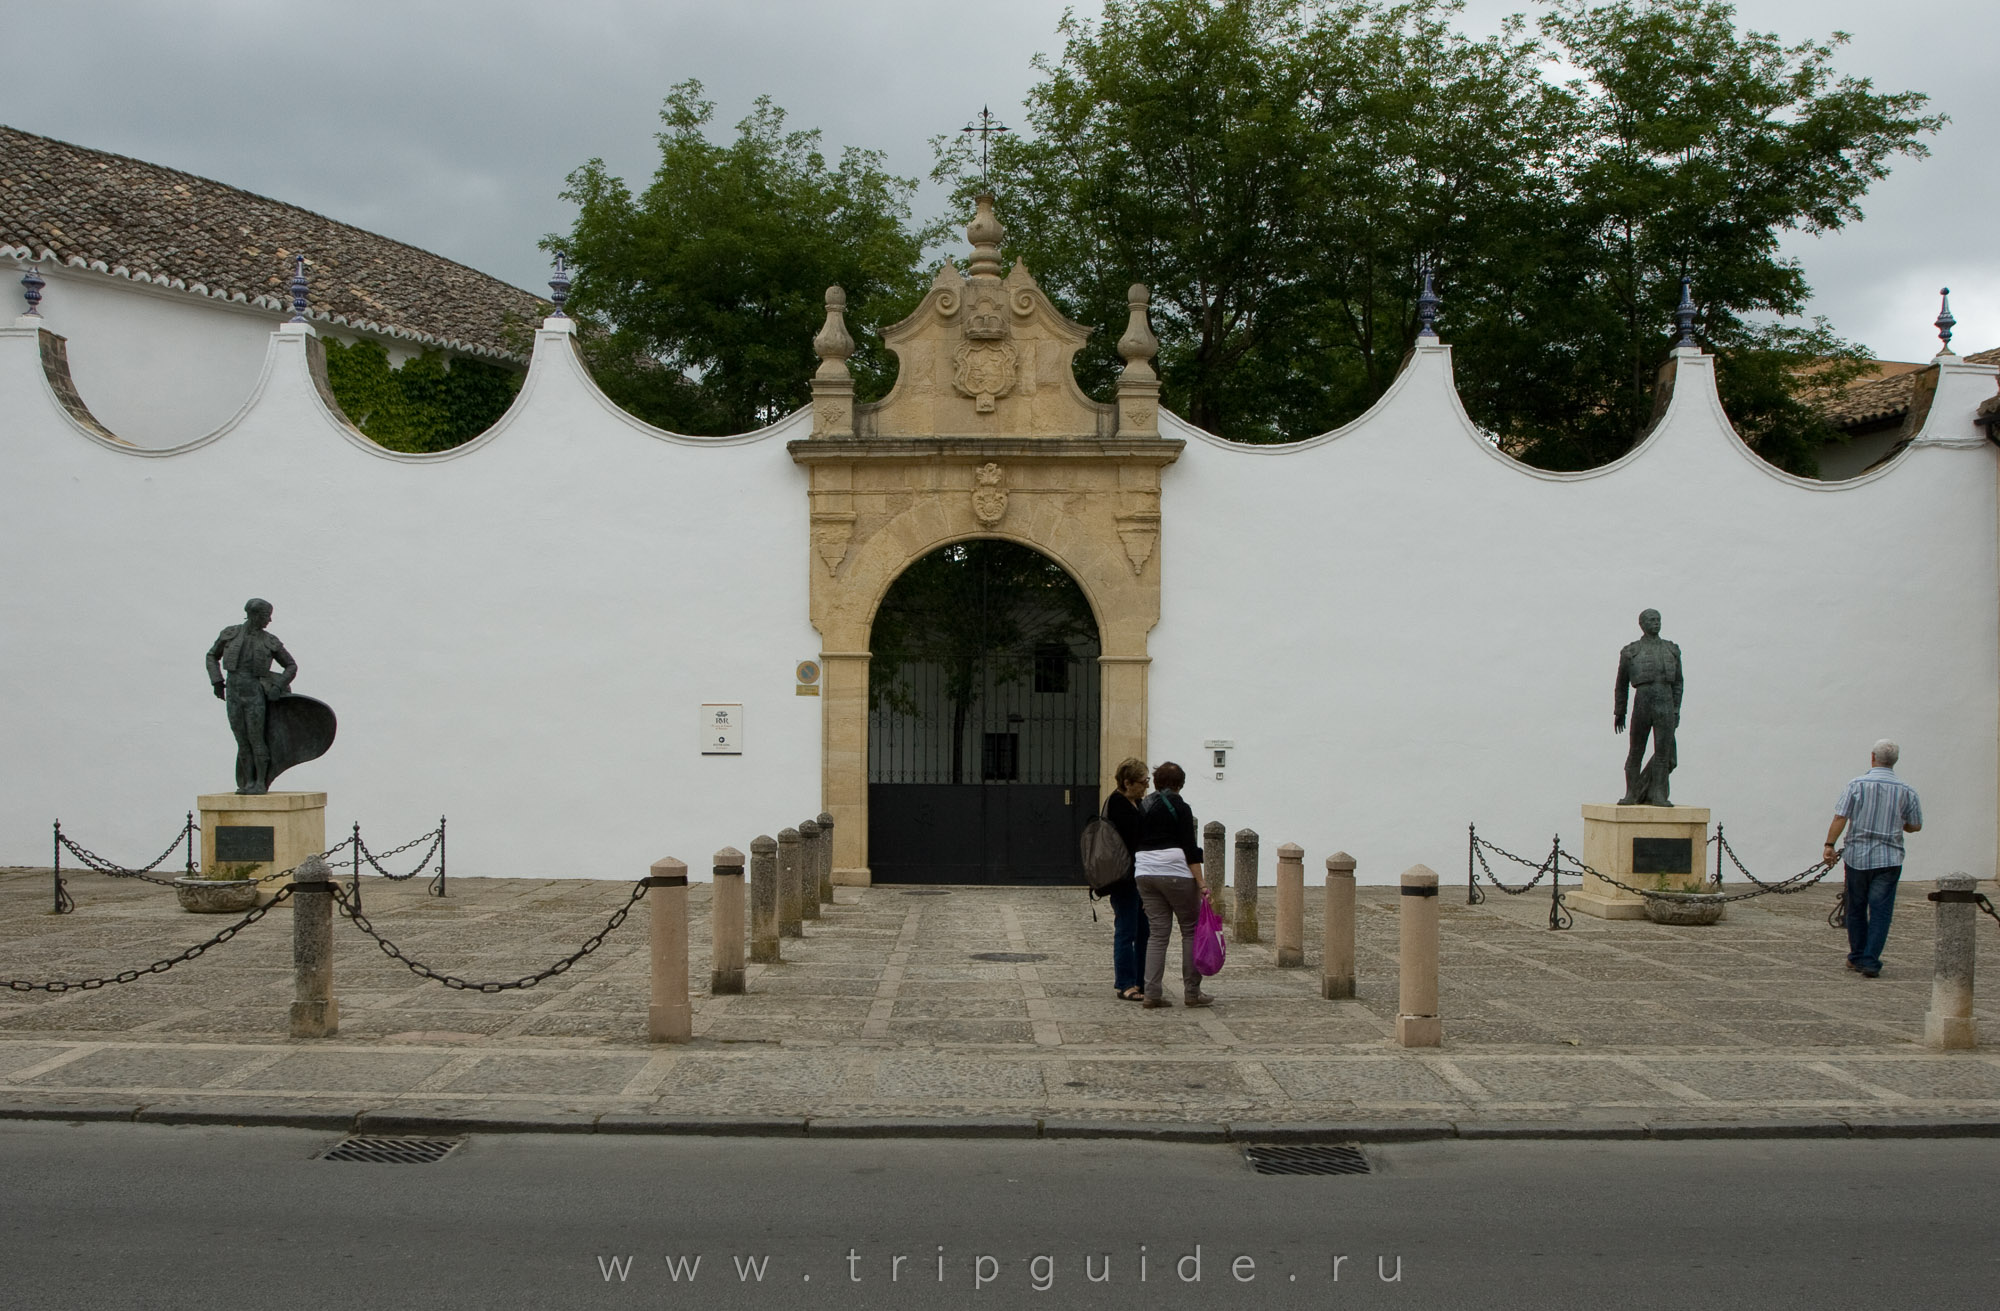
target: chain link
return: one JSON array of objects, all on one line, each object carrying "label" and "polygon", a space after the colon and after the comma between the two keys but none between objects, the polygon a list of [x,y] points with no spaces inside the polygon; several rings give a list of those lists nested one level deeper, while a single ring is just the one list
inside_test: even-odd
[{"label": "chain link", "polygon": [[288,885],[278,891],[267,905],[254,908],[238,921],[226,927],[207,940],[188,949],[173,957],[160,960],[142,968],[125,970],[115,975],[98,977],[83,980],[38,982],[12,979],[4,981],[8,989],[19,992],[45,991],[56,994],[78,991],[92,991],[109,985],[128,983],[150,974],[164,973],[177,965],[197,958],[213,947],[228,941],[245,928],[257,922],[292,895],[293,888]]},{"label": "chain link", "polygon": [[[424,872],[440,849],[442,841],[442,829],[433,829],[391,850],[378,854],[369,851],[364,842],[359,843],[356,860],[363,860],[383,877],[395,881],[409,880]],[[404,874],[393,874],[379,863],[412,848],[428,840],[433,843],[415,868]],[[349,842],[358,841],[358,835]]]},{"label": "chain link", "polygon": [[182,829],[155,860],[138,868],[122,867],[79,845],[66,835],[61,835],[59,839],[63,848],[79,859],[87,868],[114,877],[134,878],[161,886],[173,887],[173,880],[154,877],[150,873],[164,862],[185,841],[190,830],[185,824]]},{"label": "chain link", "polygon": [[[1529,861],[1475,835],[1472,840],[1474,853],[1487,880],[1499,890],[1510,895],[1521,895],[1533,889],[1550,873],[1552,862],[1546,859],[1539,863]],[[1489,849],[1498,855],[1537,872],[1532,880],[1518,887],[1509,886],[1498,879],[1493,873],[1482,848]]]},{"label": "chain link", "polygon": [[1691,896],[1700,896],[1707,900],[1727,903],[1744,900],[1769,893],[1786,894],[1802,891],[1818,883],[1829,874],[1840,857],[1837,852],[1834,861],[1812,866],[1783,880],[1771,883],[1764,883],[1745,873],[1756,886],[1753,890],[1734,894],[1677,892],[1666,890],[1638,888],[1607,875],[1583,863],[1564,849],[1560,854],[1577,871],[1590,874],[1617,888],[1649,900],[1671,900]]},{"label": "chain link", "polygon": [[635,883],[628,901],[612,913],[605,924],[575,952],[540,971],[511,981],[472,982],[440,971],[412,959],[377,930],[365,914],[353,904],[349,891],[336,883],[329,885],[341,911],[386,954],[419,976],[433,980],[449,988],[486,993],[531,988],[548,979],[566,972],[602,944],[605,937],[623,923],[636,903],[647,893],[647,883],[642,880]]}]

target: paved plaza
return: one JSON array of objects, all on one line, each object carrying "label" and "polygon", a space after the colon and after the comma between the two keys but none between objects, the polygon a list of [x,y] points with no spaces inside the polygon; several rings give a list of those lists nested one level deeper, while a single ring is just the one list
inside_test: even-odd
[{"label": "paved plaza", "polygon": [[[751,965],[746,996],[708,996],[708,885],[693,887],[694,1042],[648,1045],[646,904],[572,970],[525,991],[454,992],[410,973],[339,917],[334,924],[338,1037],[291,1040],[291,909],[286,905],[200,958],[129,984],[67,994],[0,992],[0,1113],[327,1124],[836,1133],[898,1128],[1050,1135],[1099,1131],[1250,1136],[1271,1125],[1412,1133],[1923,1132],[2000,1132],[2000,926],[1979,918],[1981,1050],[1939,1054],[1920,1045],[1929,998],[1933,911],[1923,882],[1905,882],[1882,978],[1868,981],[1843,969],[1844,934],[1826,924],[1833,886],[1734,905],[1722,925],[1684,929],[1578,917],[1572,931],[1549,932],[1545,895],[1466,905],[1462,883],[1441,898],[1443,1048],[1407,1051],[1394,1046],[1398,899],[1394,887],[1359,889],[1357,1000],[1319,998],[1320,889],[1308,888],[1305,968],[1275,969],[1272,946],[1233,943],[1212,1010],[1146,1010],[1111,993],[1109,907],[1094,922],[1082,889],[846,887],[774,966]],[[377,929],[415,958],[467,979],[516,979],[574,950],[629,896],[629,882],[466,878],[436,900],[419,884],[365,883],[365,906]],[[70,881],[76,912],[51,916],[47,871],[0,871],[0,977],[37,980],[109,974],[179,952],[230,921],[181,912],[168,889],[84,872]],[[1267,939],[1276,897],[1262,891]]]}]

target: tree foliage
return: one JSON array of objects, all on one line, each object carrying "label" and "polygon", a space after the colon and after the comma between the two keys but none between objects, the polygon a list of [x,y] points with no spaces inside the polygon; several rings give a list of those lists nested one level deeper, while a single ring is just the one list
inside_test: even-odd
[{"label": "tree foliage", "polygon": [[878,394],[891,370],[868,326],[899,318],[920,296],[922,235],[911,226],[910,203],[916,183],[887,173],[879,152],[848,148],[833,162],[821,150],[819,131],[787,131],[784,111],[764,96],[736,127],[735,141],[719,146],[706,135],[715,111],[696,80],[674,86],[661,112],[660,163],[649,186],[636,196],[596,158],[573,172],[563,193],[580,211],[568,236],[546,238],[544,246],[565,251],[575,266],[570,310],[591,329],[581,339],[595,379],[615,401],[654,424],[699,435],[738,432],[767,424],[807,402],[813,366],[812,339],[824,320],[824,293],[831,283],[844,287],[859,347],[851,364],[863,396]]},{"label": "tree foliage", "polygon": [[346,346],[333,337],[321,337],[326,353],[328,383],[345,414],[363,433],[387,449],[408,453],[432,453],[456,447],[487,430],[510,407],[524,377],[518,370],[488,362],[428,351],[393,368],[383,345],[367,338]]},{"label": "tree foliage", "polygon": [[[1045,61],[1027,107],[1030,132],[995,143],[992,180],[1013,240],[1070,312],[1088,323],[1119,323],[1127,282],[1152,284],[1165,401],[1198,423],[1241,441],[1305,437],[1356,416],[1385,391],[1413,340],[1421,268],[1435,269],[1467,408],[1513,454],[1550,468],[1583,468],[1617,458],[1646,427],[1681,276],[1692,277],[1726,402],[1750,442],[1777,464],[1808,472],[1819,429],[1802,393],[1835,380],[1864,353],[1819,321],[1795,322],[1811,293],[1797,264],[1777,252],[1785,231],[1828,232],[1858,218],[1865,190],[1941,124],[1916,93],[1882,94],[1831,66],[1843,37],[1786,45],[1774,35],[1740,31],[1722,0],[1551,0],[1534,34],[1518,19],[1483,41],[1454,30],[1459,5],[1441,0],[1109,0],[1096,23],[1065,17],[1061,58]],[[984,185],[962,143],[940,143],[938,174],[966,198]],[[1107,332],[1081,360],[1086,382],[1102,390],[1116,368]]]}]

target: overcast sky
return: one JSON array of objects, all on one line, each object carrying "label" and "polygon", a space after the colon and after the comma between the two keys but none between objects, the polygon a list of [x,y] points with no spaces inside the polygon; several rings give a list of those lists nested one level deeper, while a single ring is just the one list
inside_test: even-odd
[{"label": "overcast sky", "polygon": [[[735,123],[758,93],[771,93],[797,126],[823,127],[828,144],[881,148],[897,173],[927,175],[930,136],[960,127],[986,103],[1016,127],[1035,52],[1055,52],[1063,0],[848,0],[479,0],[350,0],[311,6],[268,0],[63,0],[12,26],[0,123],[215,178],[421,246],[540,292],[546,275],[537,239],[568,227],[573,212],[558,196],[567,173],[594,155],[640,186],[654,167],[658,107],[669,86],[690,76],[704,81],[723,125]],[[1831,237],[1788,240],[1818,293],[1812,309],[1885,358],[1922,360],[1934,353],[1938,287],[1951,285],[1961,352],[2000,345],[2000,171],[1994,148],[2000,105],[1992,87],[1992,21],[1975,18],[1983,5],[1930,0],[1743,0],[1742,22],[1793,41],[1845,29],[1854,38],[1835,65],[1886,90],[1922,90],[1951,118],[1926,161],[1903,161],[1864,203],[1865,221]],[[1464,25],[1481,33],[1530,3],[1471,0]]]}]

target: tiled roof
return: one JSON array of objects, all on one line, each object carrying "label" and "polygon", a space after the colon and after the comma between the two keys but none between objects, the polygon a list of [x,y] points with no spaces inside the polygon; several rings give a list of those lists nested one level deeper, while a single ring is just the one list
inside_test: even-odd
[{"label": "tiled roof", "polygon": [[524,290],[433,254],[293,206],[182,172],[0,126],[0,255],[91,269],[203,295],[289,312],[293,252],[306,254],[310,318],[470,354],[519,360],[503,334],[509,320],[533,325],[548,311],[548,303]]},{"label": "tiled roof", "polygon": [[[1899,419],[1908,413],[1919,373],[1907,372],[1854,385],[1837,392],[1820,405],[1821,411],[1835,428],[1852,429]],[[2000,347],[1962,357],[1966,362],[1978,364],[2000,364]]]}]

